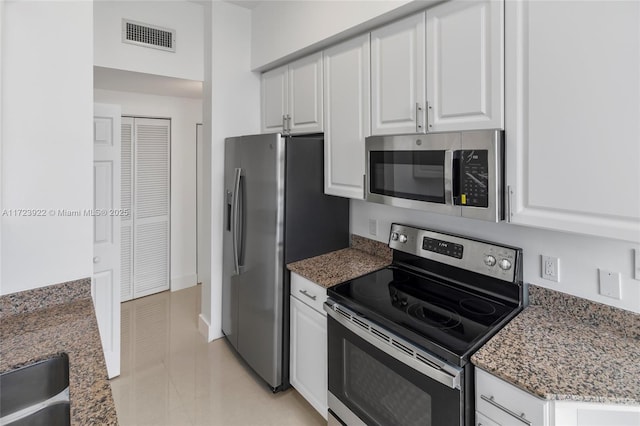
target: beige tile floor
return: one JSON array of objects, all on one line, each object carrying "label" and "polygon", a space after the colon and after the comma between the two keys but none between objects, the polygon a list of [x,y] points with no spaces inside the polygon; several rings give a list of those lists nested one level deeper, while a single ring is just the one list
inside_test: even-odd
[{"label": "beige tile floor", "polygon": [[197,317],[200,305],[200,286],[171,293],[166,292],[128,302],[122,304],[122,347],[121,376],[110,381],[120,425],[172,425],[177,426],[208,425],[326,425],[326,421],[293,389],[273,394],[267,387],[236,355],[224,339],[207,343],[197,330]]}]

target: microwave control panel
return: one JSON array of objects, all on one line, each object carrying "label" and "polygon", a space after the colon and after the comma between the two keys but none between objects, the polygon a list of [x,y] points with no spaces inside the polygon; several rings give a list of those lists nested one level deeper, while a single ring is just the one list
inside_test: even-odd
[{"label": "microwave control panel", "polygon": [[478,207],[488,207],[489,203],[489,185],[488,178],[489,174],[488,165],[488,150],[460,150],[455,152],[454,157],[454,163],[457,163],[458,176],[457,177],[457,185],[453,185],[455,194],[454,201],[455,205]]}]

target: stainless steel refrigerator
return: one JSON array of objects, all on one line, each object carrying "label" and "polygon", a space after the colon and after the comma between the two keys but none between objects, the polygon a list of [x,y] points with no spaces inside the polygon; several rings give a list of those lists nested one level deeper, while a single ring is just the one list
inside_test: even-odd
[{"label": "stainless steel refrigerator", "polygon": [[349,246],[349,205],[347,199],[323,195],[323,136],[289,137],[278,134],[265,134],[228,138],[225,142],[225,211],[223,249],[222,330],[228,340],[250,367],[266,381],[274,392],[289,387],[289,276],[285,264]]}]

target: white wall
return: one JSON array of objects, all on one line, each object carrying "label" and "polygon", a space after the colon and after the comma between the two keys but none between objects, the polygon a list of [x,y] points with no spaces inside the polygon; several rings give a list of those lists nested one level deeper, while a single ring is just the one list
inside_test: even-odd
[{"label": "white wall", "polygon": [[[0,213],[3,208],[2,193],[3,177],[2,158],[2,142],[3,116],[2,112],[3,96],[2,88],[3,80],[2,76],[3,74],[3,41],[4,37],[3,33],[4,9],[4,1],[0,1]],[[0,294],[2,294],[2,225],[1,214],[0,217]]]},{"label": "white wall", "polygon": [[205,45],[211,47],[205,49],[204,120],[205,155],[211,157],[211,169],[205,173],[205,178],[211,182],[211,201],[210,218],[211,230],[204,230],[211,233],[211,257],[210,274],[203,278],[202,311],[200,318],[200,330],[210,341],[221,336],[222,229],[223,225],[224,138],[244,134],[259,133],[260,83],[260,75],[250,72],[251,38],[251,10],[216,0],[207,15],[211,17],[211,27],[205,29],[206,38]]},{"label": "white wall", "polygon": [[[203,6],[187,1],[95,1],[94,6],[95,46],[95,65],[99,66],[200,81],[204,80],[203,53]],[[171,52],[122,43],[122,18],[129,19],[156,26],[172,29],[176,31],[176,52]]]},{"label": "white wall", "polygon": [[0,293],[5,294],[92,276],[92,258],[93,221],[91,217],[56,217],[48,212],[53,209],[84,210],[93,207],[92,169],[93,63],[93,3],[89,1],[43,2],[13,2],[5,2],[2,20],[2,190],[2,207],[6,213],[16,209],[44,209],[45,217],[28,217],[2,216],[2,285]]},{"label": "white wall", "polygon": [[[393,222],[426,227],[512,245],[523,248],[524,258],[524,281],[529,283],[636,312],[640,312],[640,281],[632,279],[633,267],[632,248],[639,248],[628,242],[519,226],[506,223],[490,223],[474,220],[458,218],[352,200],[351,205],[351,232],[363,236],[387,243],[390,226]],[[598,295],[598,267],[622,274],[622,301]],[[560,258],[560,281],[556,282],[541,279],[541,261],[539,257],[543,254]],[[377,236],[372,236],[369,232],[369,219],[377,219]]]},{"label": "white wall", "polygon": [[386,20],[401,16],[426,7],[439,1],[433,0],[399,0],[333,1],[309,0],[307,1],[263,1],[253,10],[252,23],[252,69],[264,69],[271,68],[285,60],[291,60],[293,55],[299,55],[320,49],[343,38],[368,30]]},{"label": "white wall", "polygon": [[202,122],[202,101],[197,99],[160,96],[126,92],[100,90],[96,89],[94,93],[95,102],[121,105],[123,115],[141,116],[159,118],[171,118],[171,282],[171,289],[174,291],[197,284],[196,269],[196,124]]}]

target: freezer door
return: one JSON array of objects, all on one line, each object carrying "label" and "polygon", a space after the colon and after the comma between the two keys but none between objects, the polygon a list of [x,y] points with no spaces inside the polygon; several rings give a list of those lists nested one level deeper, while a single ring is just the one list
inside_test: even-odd
[{"label": "freezer door", "polygon": [[238,301],[239,277],[236,271],[235,260],[234,233],[240,225],[237,220],[237,211],[235,207],[239,207],[236,196],[236,185],[241,164],[236,152],[236,146],[241,138],[228,138],[225,142],[224,207],[223,251],[222,298],[222,331],[234,348],[238,349]]},{"label": "freezer door", "polygon": [[251,367],[275,389],[282,382],[283,284],[284,184],[285,141],[279,134],[244,136],[235,146],[236,154],[241,160],[239,214],[242,225],[238,233],[238,298],[238,351]]}]

